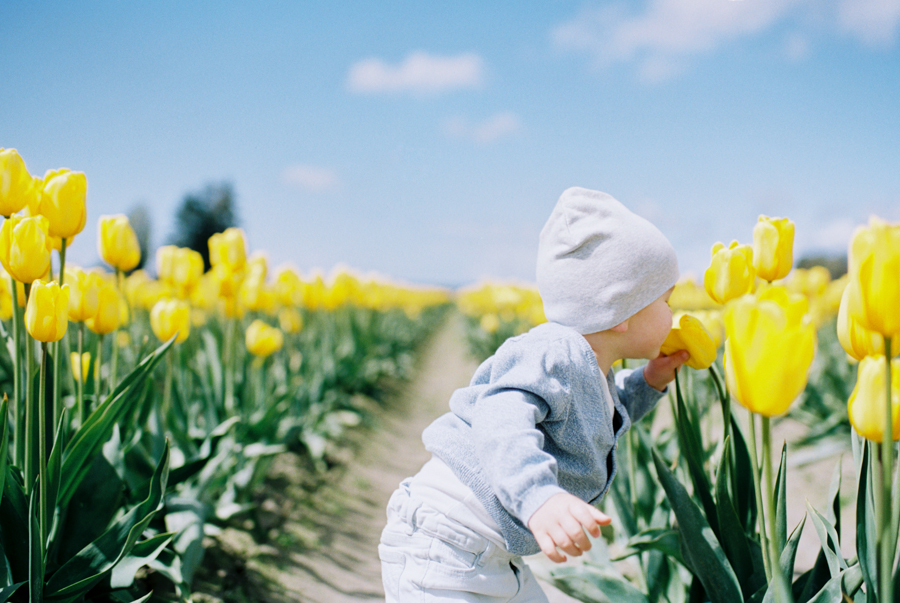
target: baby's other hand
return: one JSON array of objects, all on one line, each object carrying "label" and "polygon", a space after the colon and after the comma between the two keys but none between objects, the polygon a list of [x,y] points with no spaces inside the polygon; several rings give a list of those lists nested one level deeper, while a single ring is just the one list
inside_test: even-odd
[{"label": "baby's other hand", "polygon": [[557,563],[562,563],[568,558],[557,549],[574,556],[579,556],[591,549],[591,541],[586,537],[585,531],[595,538],[600,536],[600,526],[609,524],[611,519],[596,508],[573,495],[566,493],[558,493],[547,500],[529,519],[528,526],[538,543],[542,551],[551,560]]},{"label": "baby's other hand", "polygon": [[644,377],[646,382],[652,387],[660,391],[664,391],[669,382],[674,380],[677,369],[690,358],[690,354],[683,350],[667,356],[661,354],[657,357],[649,361],[644,368]]}]

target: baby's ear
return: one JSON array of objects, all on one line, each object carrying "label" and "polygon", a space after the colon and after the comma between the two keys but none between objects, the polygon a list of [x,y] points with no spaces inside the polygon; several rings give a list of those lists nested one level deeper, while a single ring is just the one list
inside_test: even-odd
[{"label": "baby's ear", "polygon": [[627,332],[628,328],[628,320],[627,320],[609,329],[610,331],[618,333],[623,333]]}]

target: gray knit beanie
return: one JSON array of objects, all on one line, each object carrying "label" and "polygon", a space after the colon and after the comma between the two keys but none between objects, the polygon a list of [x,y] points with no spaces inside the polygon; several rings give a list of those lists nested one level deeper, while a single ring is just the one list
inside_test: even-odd
[{"label": "gray knit beanie", "polygon": [[619,324],[658,298],[677,282],[679,273],[675,251],[664,235],[651,223],[633,213],[611,196],[602,192],[574,187],[563,192],[540,235],[537,261],[536,278],[547,319],[572,328],[583,334],[606,330]]}]

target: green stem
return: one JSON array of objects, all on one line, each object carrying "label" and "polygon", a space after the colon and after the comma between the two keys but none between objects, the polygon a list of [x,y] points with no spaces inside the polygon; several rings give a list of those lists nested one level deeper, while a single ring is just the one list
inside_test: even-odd
[{"label": "green stem", "polygon": [[774,586],[775,600],[780,603],[790,601],[790,588],[782,571],[780,562],[781,552],[777,536],[777,513],[775,505],[774,486],[771,448],[771,426],[770,417],[762,415],[762,437],[764,466],[766,485],[766,498],[769,522],[769,554],[772,572],[770,583]]},{"label": "green stem", "polygon": [[890,337],[884,336],[886,367],[886,377],[885,422],[885,433],[882,438],[881,447],[880,471],[882,480],[881,521],[879,528],[879,546],[880,558],[879,567],[880,601],[888,602],[893,601],[893,563],[896,544],[896,530],[892,529],[893,521],[893,513],[891,507],[892,476],[894,439],[893,429],[892,378],[891,364],[892,354]]},{"label": "green stem", "polygon": [[171,422],[174,425],[174,413],[172,407],[171,396],[173,376],[173,362],[172,349],[166,355],[166,369],[164,385],[163,398],[161,417],[163,424],[164,431],[166,431],[166,425]]},{"label": "green stem", "polygon": [[749,437],[750,451],[753,465],[752,470],[752,474],[758,511],[758,525],[764,564],[767,580],[771,585],[773,573],[770,548],[769,547],[766,529],[765,513],[763,505],[763,497],[760,480],[759,461],[757,450],[756,423],[756,414],[751,412],[749,415],[750,439]]},{"label": "green stem", "polygon": [[[35,449],[35,438],[37,421],[35,415],[36,406],[34,402],[33,380],[32,376],[35,371],[35,360],[33,346],[33,339],[25,336],[24,345],[26,360],[25,385],[25,438],[24,467],[26,496],[31,494],[37,474],[35,463],[37,455]],[[26,308],[31,285],[25,283]]]},{"label": "green stem", "polygon": [[[61,414],[61,380],[60,376],[62,367],[60,350],[63,345],[62,339],[52,343],[53,367],[53,390],[52,394],[53,408],[53,426],[58,425]],[[61,288],[64,284],[64,272],[66,260],[66,256],[67,242],[66,238],[62,238],[59,254],[60,259],[59,276],[58,281]]]},{"label": "green stem", "polygon": [[102,356],[104,336],[103,334],[99,334],[98,339],[95,364],[96,369],[95,374],[95,404],[99,402],[102,398]]},{"label": "green stem", "polygon": [[50,523],[49,483],[47,473],[47,467],[48,449],[47,445],[48,435],[45,425],[47,424],[46,383],[46,370],[48,358],[48,350],[47,343],[41,342],[41,358],[39,382],[39,470],[40,490],[39,494],[40,504],[40,518],[41,554],[43,559],[48,538]]},{"label": "green stem", "polygon": [[78,331],[77,342],[78,358],[77,358],[79,374],[80,377],[76,385],[77,391],[77,402],[78,414],[81,426],[85,423],[87,416],[85,411],[84,398],[84,385],[88,377],[86,373],[82,359],[83,355],[84,337],[84,321],[78,323]]},{"label": "green stem", "polygon": [[24,457],[24,447],[25,443],[23,422],[24,410],[21,398],[21,362],[20,358],[21,348],[21,329],[20,324],[22,320],[20,309],[18,305],[17,282],[11,275],[9,279],[12,293],[12,327],[14,346],[14,352],[10,355],[13,367],[13,402],[12,406],[15,423],[13,450],[13,464],[22,468]]},{"label": "green stem", "polygon": [[225,367],[225,384],[224,401],[227,416],[231,416],[235,410],[234,395],[234,338],[234,334],[236,319],[232,318],[226,318],[223,355]]}]

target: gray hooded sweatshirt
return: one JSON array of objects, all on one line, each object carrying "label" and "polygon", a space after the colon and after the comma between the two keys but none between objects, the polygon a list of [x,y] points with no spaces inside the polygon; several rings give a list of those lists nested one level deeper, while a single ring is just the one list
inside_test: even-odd
[{"label": "gray hooded sweatshirt", "polygon": [[[602,375],[593,352],[585,338],[571,328],[550,321],[508,340],[477,368],[469,386],[455,391],[449,402],[451,411],[435,420],[422,434],[426,449],[446,463],[473,492],[499,526],[509,552],[524,556],[541,552],[537,542],[526,526],[533,513],[553,495],[565,491],[593,504],[604,496],[616,472],[615,450],[619,437],[636,421],[652,409],[663,394],[646,383],[641,368]],[[610,404],[601,379],[606,379],[616,413],[611,417]]]}]

